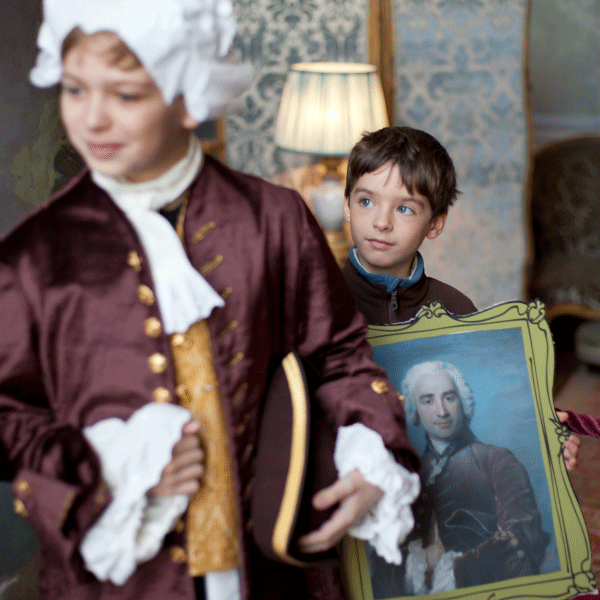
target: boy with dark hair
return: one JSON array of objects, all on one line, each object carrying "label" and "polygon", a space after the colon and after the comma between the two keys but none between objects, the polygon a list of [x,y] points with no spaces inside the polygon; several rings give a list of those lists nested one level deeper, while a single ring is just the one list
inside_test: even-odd
[{"label": "boy with dark hair", "polygon": [[[358,308],[372,325],[385,325],[411,320],[425,303],[437,301],[450,313],[461,315],[474,313],[477,309],[469,298],[449,285],[425,275],[423,258],[418,250],[425,238],[436,239],[442,232],[450,209],[458,195],[456,174],[452,160],[443,146],[427,132],[404,126],[384,128],[364,135],[350,152],[345,191],[345,219],[349,224],[354,243],[343,271],[354,296]],[[568,471],[575,468],[580,440],[572,434],[565,444],[564,458]],[[567,412],[557,411],[558,417],[563,423],[567,418]]]},{"label": "boy with dark hair", "polygon": [[345,192],[345,219],[349,224],[354,243],[343,271],[354,295],[358,308],[366,317],[369,324],[382,325],[409,320],[416,315],[425,302],[440,301],[449,312],[462,315],[477,312],[469,298],[451,286],[425,275],[423,259],[418,250],[425,238],[434,239],[442,233],[449,209],[457,198],[456,175],[452,160],[442,145],[429,133],[408,127],[388,127],[365,135],[350,152]]},{"label": "boy with dark hair", "polygon": [[27,518],[40,539],[40,599],[207,600],[340,598],[344,596],[334,571],[312,572],[271,562],[258,553],[249,518],[258,427],[266,389],[278,364],[292,350],[318,375],[313,392],[344,451],[338,480],[313,498],[315,508],[338,507],[322,527],[298,540],[306,554],[331,549],[351,526],[393,560],[401,560],[397,547],[413,525],[410,506],[418,491],[417,460],[405,434],[403,409],[384,371],[372,361],[364,318],[355,310],[334,259],[316,221],[298,194],[230,169],[204,154],[192,131],[200,121],[229,113],[252,78],[249,68],[232,63],[229,53],[236,28],[230,0],[44,0],[44,18],[38,39],[41,52],[30,79],[41,88],[60,83],[60,111],[68,137],[88,167],[0,242],[0,442],[11,470],[16,511]]}]

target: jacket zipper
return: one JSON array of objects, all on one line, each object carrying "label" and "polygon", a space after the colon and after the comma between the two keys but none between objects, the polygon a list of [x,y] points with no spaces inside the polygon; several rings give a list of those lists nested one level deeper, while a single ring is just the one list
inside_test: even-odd
[{"label": "jacket zipper", "polygon": [[398,308],[397,293],[397,288],[391,292],[390,296],[390,300],[388,305],[389,311],[389,323],[395,323],[397,320],[396,316],[396,312]]}]

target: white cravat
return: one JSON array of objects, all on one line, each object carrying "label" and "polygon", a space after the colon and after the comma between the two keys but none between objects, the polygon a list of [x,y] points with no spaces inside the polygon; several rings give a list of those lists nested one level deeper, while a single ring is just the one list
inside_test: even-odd
[{"label": "white cravat", "polygon": [[105,176],[95,171],[92,172],[92,180],[104,190],[123,211],[137,232],[150,265],[157,299],[166,333],[184,332],[194,323],[209,316],[215,306],[224,306],[224,301],[190,263],[182,245],[173,227],[163,216],[156,212],[179,197],[191,184],[197,175],[203,160],[200,143],[195,135],[191,135],[188,152],[185,157],[157,179],[141,183],[131,183]]}]

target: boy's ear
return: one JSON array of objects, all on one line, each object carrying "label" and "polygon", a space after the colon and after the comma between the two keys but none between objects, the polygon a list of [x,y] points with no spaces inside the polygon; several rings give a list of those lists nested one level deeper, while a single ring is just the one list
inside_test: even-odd
[{"label": "boy's ear", "polygon": [[348,197],[344,197],[344,218],[347,223],[350,223],[350,214],[349,201]]},{"label": "boy's ear", "polygon": [[429,239],[434,239],[438,237],[442,232],[444,228],[446,222],[447,216],[447,212],[437,216],[431,220],[430,227],[426,237]]}]

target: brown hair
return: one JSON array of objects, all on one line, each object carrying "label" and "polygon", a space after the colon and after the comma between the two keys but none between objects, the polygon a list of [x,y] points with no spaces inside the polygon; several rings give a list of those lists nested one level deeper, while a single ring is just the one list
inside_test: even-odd
[{"label": "brown hair", "polygon": [[364,135],[353,148],[349,157],[345,193],[348,199],[359,178],[366,173],[372,172],[389,163],[398,166],[403,183],[411,193],[417,193],[428,199],[432,210],[432,218],[446,213],[459,194],[453,162],[444,147],[431,135],[423,131],[409,127],[387,127]]},{"label": "brown hair", "polygon": [[61,52],[61,57],[63,61],[67,53],[80,42],[83,38],[101,35],[111,38],[113,43],[105,52],[105,57],[108,63],[113,66],[117,66],[124,70],[133,70],[143,65],[135,53],[114,33],[107,31],[103,31],[88,35],[81,28],[76,27],[66,36],[63,42]]}]

